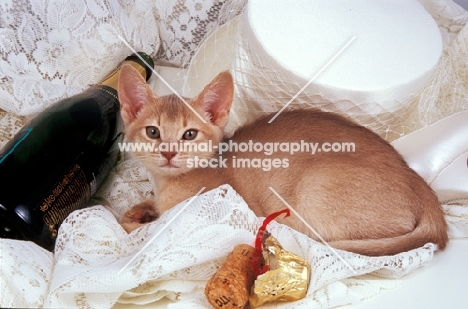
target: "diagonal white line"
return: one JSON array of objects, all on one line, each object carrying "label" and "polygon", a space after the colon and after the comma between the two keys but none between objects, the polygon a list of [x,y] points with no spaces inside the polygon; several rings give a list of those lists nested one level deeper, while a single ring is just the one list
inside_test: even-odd
[{"label": "diagonal white line", "polygon": [[345,264],[354,274],[357,274],[357,271],[353,269],[351,265],[344,260],[334,248],[330,246],[328,242],[323,239],[319,233],[306,222],[304,218],[293,209],[272,187],[268,187],[286,206],[304,223],[321,241],[324,244]]},{"label": "diagonal white line", "polygon": [[197,113],[193,107],[172,87],[165,79],[163,79],[161,75],[145,61],[129,43],[125,41],[125,39],[119,35],[118,36],[118,37],[132,52],[136,54],[145,65],[152,70],[152,71],[169,89],[187,106],[199,119],[205,123],[207,123],[207,121]]},{"label": "diagonal white line", "polygon": [[133,257],[130,261],[126,263],[124,267],[117,273],[118,275],[123,271],[141,254],[158,236],[176,219],[201,193],[206,187],[202,187],[197,193],[197,194],[190,199],[174,216],[174,217],[165,224],[164,227],[155,234]]},{"label": "diagonal white line", "polygon": [[322,73],[339,55],[356,39],[356,36],[354,36],[324,65],[312,78],[313,79],[309,80],[307,84],[302,87],[296,95],[295,95],[271,118],[268,123],[270,123],[275,120],[277,116],[285,110],[289,104],[294,100]]}]

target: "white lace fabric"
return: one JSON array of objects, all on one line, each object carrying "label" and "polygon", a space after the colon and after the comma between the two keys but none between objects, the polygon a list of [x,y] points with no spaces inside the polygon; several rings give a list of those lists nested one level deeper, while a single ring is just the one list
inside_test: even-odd
[{"label": "white lace fabric", "polygon": [[[127,308],[130,304],[151,308],[211,308],[203,292],[206,283],[236,245],[242,243],[251,244],[262,219],[256,217],[243,200],[227,185],[198,196],[171,224],[166,224],[185,206],[185,202],[168,211],[158,220],[128,235],[117,222],[129,207],[156,194],[145,169],[134,159],[123,153],[104,186],[96,194],[89,207],[72,213],[60,227],[55,253],[50,253],[30,242],[0,239],[0,307],[91,308]],[[135,49],[145,51],[161,64],[190,69],[208,67],[224,58],[205,57],[201,64],[194,64],[198,49],[207,36],[242,12],[243,1],[193,1],[177,0],[155,1],[131,1],[87,0],[82,3],[56,0],[8,0],[0,2],[0,146],[4,145],[24,124],[28,118],[59,99],[72,95],[97,82],[120,63],[130,52],[119,35]],[[268,228],[284,247],[308,260],[312,268],[310,287],[306,298],[297,302],[265,305],[265,308],[328,308],[357,303],[399,284],[400,278],[431,260],[437,248],[431,244],[399,255],[386,257],[367,257],[339,251],[346,264],[326,247],[285,226],[272,222]],[[468,13],[450,1],[420,0],[437,21],[444,38],[445,50],[438,71],[416,100],[413,118],[405,119],[404,135],[416,127],[431,123],[455,112],[468,108]],[[444,207],[452,238],[468,237],[468,200],[448,202]],[[188,91],[197,78],[196,74],[185,76]],[[221,64],[235,72],[238,68],[234,60]],[[224,46],[236,46],[235,41],[219,41]],[[126,268],[121,270],[137,253],[138,255]],[[247,117],[239,113],[241,122]],[[164,229],[156,239],[151,238]],[[250,114],[258,107],[251,107]]]},{"label": "white lace fabric", "polygon": [[[37,293],[38,299],[31,303],[31,295],[23,296],[24,305],[43,304],[47,308],[68,308],[77,307],[110,308],[117,303],[153,304],[163,297],[173,298],[173,308],[211,308],[203,293],[205,283],[222,264],[235,245],[243,243],[253,245],[256,232],[263,221],[256,217],[239,195],[229,186],[225,185],[199,196],[170,224],[166,224],[190,201],[184,202],[167,212],[158,220],[128,235],[120,226],[115,217],[105,206],[94,206],[73,212],[61,226],[55,252],[55,256],[29,243],[9,241],[2,242],[2,255],[7,253],[8,261],[14,265],[16,255],[34,257],[35,264],[20,271],[27,279],[37,277],[34,281],[38,287],[49,287],[47,295]],[[383,288],[394,286],[397,282],[388,282],[383,278],[399,278],[430,261],[436,248],[431,244],[412,251],[389,257],[368,257],[338,250],[343,262],[327,247],[283,225],[272,222],[267,229],[278,239],[285,249],[303,257],[310,263],[312,273],[309,290],[306,298],[298,302],[268,305],[264,308],[309,308],[315,306],[330,307],[358,302]],[[21,288],[13,283],[5,283],[11,292]],[[3,293],[2,304],[8,299],[19,304],[19,299],[12,299]],[[367,285],[365,292],[355,293]],[[41,277],[41,267],[46,267],[45,272]],[[369,273],[373,277],[361,277]],[[165,230],[154,238],[161,229]],[[128,266],[125,265],[137,255]]]}]

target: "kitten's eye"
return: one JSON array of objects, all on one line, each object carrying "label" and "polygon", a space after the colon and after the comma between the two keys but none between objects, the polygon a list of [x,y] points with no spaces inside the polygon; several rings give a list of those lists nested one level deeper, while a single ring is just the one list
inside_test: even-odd
[{"label": "kitten's eye", "polygon": [[193,129],[190,129],[186,131],[185,132],[183,135],[183,139],[186,140],[191,140],[195,139],[195,138],[197,135],[197,131]]},{"label": "kitten's eye", "polygon": [[147,126],[146,129],[146,133],[148,137],[152,139],[156,139],[160,137],[160,132],[158,128],[154,126]]}]

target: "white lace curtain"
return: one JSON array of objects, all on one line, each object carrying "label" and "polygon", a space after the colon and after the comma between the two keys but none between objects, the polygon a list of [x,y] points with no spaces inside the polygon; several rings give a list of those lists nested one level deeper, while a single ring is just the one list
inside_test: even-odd
[{"label": "white lace curtain", "polygon": [[218,0],[188,1],[173,0],[167,1],[144,0],[138,1],[99,0],[73,1],[51,0],[44,1],[24,0],[4,0],[0,4],[0,109],[19,115],[28,115],[38,112],[53,102],[81,91],[89,85],[98,81],[117,66],[119,62],[132,52],[121,39],[129,43],[134,49],[148,53],[160,64],[181,67],[187,66],[197,47],[208,33],[240,12],[244,1],[222,1]]}]

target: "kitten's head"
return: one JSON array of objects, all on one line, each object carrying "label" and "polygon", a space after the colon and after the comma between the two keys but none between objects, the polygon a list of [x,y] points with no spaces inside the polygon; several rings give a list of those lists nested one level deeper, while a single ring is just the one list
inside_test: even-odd
[{"label": "kitten's head", "polygon": [[[211,151],[207,151],[202,147],[210,144],[214,146],[218,145],[223,137],[223,129],[227,122],[233,98],[233,79],[229,72],[222,72],[214,80],[209,83],[197,97],[183,101],[174,94],[161,97],[156,97],[141,75],[130,64],[124,64],[121,69],[119,80],[118,91],[127,142],[142,149],[133,152],[151,172],[158,175],[175,176],[187,172],[192,168],[189,159],[208,159],[214,156],[217,149],[213,146]],[[145,147],[150,147],[154,146],[154,151]]]}]

